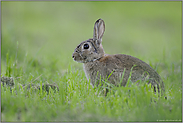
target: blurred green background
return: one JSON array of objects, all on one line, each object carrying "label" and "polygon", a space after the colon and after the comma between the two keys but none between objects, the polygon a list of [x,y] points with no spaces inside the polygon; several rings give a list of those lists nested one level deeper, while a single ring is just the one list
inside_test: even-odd
[{"label": "blurred green background", "polygon": [[[98,121],[107,120],[109,115],[112,119],[128,121],[154,121],[166,119],[180,121],[182,108],[182,83],[181,79],[182,67],[181,55],[182,37],[182,1],[147,1],[127,2],[123,1],[117,2],[70,2],[64,1],[46,2],[40,1],[35,2],[29,1],[25,2],[11,1],[3,1],[1,4],[1,25],[2,29],[1,38],[1,76],[13,77],[15,81],[15,85],[33,83],[37,84],[46,83],[56,83],[61,91],[54,93],[54,98],[49,98],[50,95],[46,96],[48,102],[44,102],[42,96],[38,93],[35,95],[31,93],[29,98],[25,98],[25,94],[29,93],[29,91],[19,91],[20,93],[15,96],[7,91],[2,91],[2,100],[1,111],[3,121],[47,121],[80,120],[89,121],[94,120]],[[164,101],[157,102],[156,106],[149,106],[143,96],[138,93],[132,97],[124,96],[118,97],[120,95],[111,96],[109,99],[101,96],[97,97],[95,89],[88,90],[87,80],[82,69],[82,64],[73,61],[72,56],[73,51],[79,43],[93,37],[93,29],[95,21],[101,17],[105,22],[105,31],[102,44],[107,54],[118,54],[118,53],[131,55],[140,59],[151,65],[161,76],[165,84],[166,95],[168,99]],[[128,94],[124,87],[121,95]],[[78,107],[78,102],[82,102],[79,106]],[[1,90],[6,89],[1,86]]]},{"label": "blurred green background", "polygon": [[[6,53],[9,52],[11,56],[16,57],[19,63],[23,62],[25,58],[30,59],[36,59],[40,65],[47,65],[54,64],[58,70],[62,70],[67,69],[69,63],[74,66],[83,67],[72,60],[72,54],[75,48],[80,42],[92,38],[94,22],[101,17],[105,22],[106,28],[103,38],[103,46],[107,54],[114,54],[121,53],[131,55],[139,58],[148,63],[163,63],[167,62],[172,63],[181,61],[181,35],[182,24],[181,2],[179,1],[172,2],[164,1],[156,1],[127,2],[123,1],[119,2],[68,2],[64,1],[46,2],[41,1],[37,2],[27,1],[28,2],[8,1],[1,2],[2,18],[2,28],[1,51],[2,65],[6,58]],[[3,65],[1,69],[4,69]]]}]

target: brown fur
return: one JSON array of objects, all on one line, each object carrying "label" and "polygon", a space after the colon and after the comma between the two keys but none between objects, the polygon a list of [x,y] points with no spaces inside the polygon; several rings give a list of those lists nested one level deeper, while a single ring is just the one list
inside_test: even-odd
[{"label": "brown fur", "polygon": [[[84,63],[83,66],[88,82],[90,79],[90,81],[92,85],[96,84],[98,85],[100,81],[100,79],[102,80],[106,80],[106,79],[111,83],[117,86],[120,84],[122,77],[124,71],[123,81],[122,79],[122,84],[120,85],[125,86],[129,78],[130,72],[132,72],[131,75],[131,82],[135,82],[139,80],[144,80],[148,79],[150,84],[151,83],[153,86],[157,85],[159,92],[159,87],[160,85],[163,91],[164,89],[164,84],[159,75],[153,68],[141,60],[132,56],[123,54],[109,55],[104,53],[104,50],[101,43],[102,42],[102,38],[105,28],[104,20],[101,19],[97,20],[94,26],[94,32],[93,39],[89,39],[80,43],[76,48],[74,52],[72,58],[73,56],[74,60],[79,62]],[[89,45],[89,49],[84,49],[84,45],[87,45],[85,44]]]}]

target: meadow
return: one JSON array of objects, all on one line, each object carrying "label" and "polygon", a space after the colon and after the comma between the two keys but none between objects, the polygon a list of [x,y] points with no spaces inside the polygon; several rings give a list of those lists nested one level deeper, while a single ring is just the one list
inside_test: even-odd
[{"label": "meadow", "polygon": [[[1,121],[5,121],[9,122],[14,121],[35,121],[40,122],[45,121],[55,121],[59,122],[64,121],[132,121],[175,121],[182,122],[182,46],[182,1],[171,2],[165,1],[156,1],[127,2],[123,1],[119,2],[68,2],[64,1],[46,2],[35,2],[1,1],[1,77],[13,78],[14,84],[10,86],[1,83]],[[139,58],[147,63],[157,71],[163,80],[165,85],[165,95],[167,99],[154,93],[148,84],[138,86],[134,85],[123,87],[113,87],[108,95],[104,96],[103,92],[100,87],[92,87],[86,78],[81,64],[72,60],[72,54],[77,45],[82,41],[92,38],[93,34],[93,28],[95,21],[101,17],[105,22],[106,29],[104,33],[102,45],[107,54],[127,54]],[[44,89],[43,84],[53,85],[56,89],[51,87],[47,90]]]}]

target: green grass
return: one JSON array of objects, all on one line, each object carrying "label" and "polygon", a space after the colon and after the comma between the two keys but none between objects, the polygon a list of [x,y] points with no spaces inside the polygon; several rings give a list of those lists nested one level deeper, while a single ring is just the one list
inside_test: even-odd
[{"label": "green grass", "polygon": [[[3,1],[1,4],[2,11],[1,66],[1,76],[13,77],[15,84],[13,88],[1,85],[1,120],[4,121],[96,121],[182,121],[182,75],[181,44],[182,35],[181,31],[182,15],[182,2],[17,2]],[[87,80],[84,73],[81,63],[74,62],[72,58],[72,54],[75,48],[80,42],[92,37],[94,23],[98,18],[102,18],[105,22],[106,26],[102,44],[107,54],[115,54],[120,53],[134,56],[144,61],[152,66],[161,76],[165,84],[165,93],[167,100],[154,94],[150,88],[150,85],[141,85],[138,87],[132,84],[130,87],[113,87],[110,94],[104,96],[103,91],[98,87],[93,88]],[[26,90],[23,86],[30,83],[34,84],[38,86],[46,83],[58,85],[59,91],[55,91],[51,88],[48,93],[42,88],[35,90],[32,87]]]}]

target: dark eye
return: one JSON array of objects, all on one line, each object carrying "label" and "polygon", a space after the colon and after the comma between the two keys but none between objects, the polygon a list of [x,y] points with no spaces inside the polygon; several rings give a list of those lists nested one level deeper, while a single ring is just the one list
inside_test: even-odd
[{"label": "dark eye", "polygon": [[86,43],[85,45],[84,43],[84,49],[88,49],[89,47],[90,46]]}]

